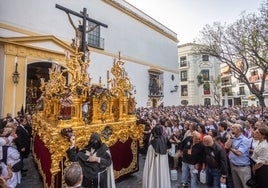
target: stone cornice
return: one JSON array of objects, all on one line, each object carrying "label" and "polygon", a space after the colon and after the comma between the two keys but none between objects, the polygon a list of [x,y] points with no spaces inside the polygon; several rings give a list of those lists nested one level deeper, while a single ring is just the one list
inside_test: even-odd
[{"label": "stone cornice", "polygon": [[157,24],[154,24],[148,20],[139,15],[125,6],[121,4],[114,0],[101,0],[108,4],[119,10],[124,13],[128,15],[142,23],[149,27],[165,36],[173,41],[177,43],[179,42],[177,38],[156,25]]}]

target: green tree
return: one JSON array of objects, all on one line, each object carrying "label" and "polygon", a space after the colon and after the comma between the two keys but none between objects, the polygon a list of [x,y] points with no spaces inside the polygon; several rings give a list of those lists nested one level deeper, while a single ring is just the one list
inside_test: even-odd
[{"label": "green tree", "polygon": [[[268,2],[262,4],[258,13],[248,14],[247,15],[243,14],[240,18],[230,25],[227,25],[215,22],[212,26],[206,25],[201,32],[201,36],[198,42],[200,45],[197,46],[197,53],[207,54],[218,58],[223,63],[229,66],[230,69],[235,78],[246,84],[249,89],[259,100],[261,106],[265,108],[264,98],[263,96],[266,76],[268,75],[268,6]],[[261,71],[262,76],[260,76],[260,86],[258,89],[246,76],[251,66],[257,66]]]}]

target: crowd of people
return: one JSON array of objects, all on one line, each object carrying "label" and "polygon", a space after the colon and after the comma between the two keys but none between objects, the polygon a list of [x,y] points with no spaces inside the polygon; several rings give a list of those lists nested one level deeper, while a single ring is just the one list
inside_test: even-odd
[{"label": "crowd of people", "polygon": [[9,112],[7,116],[0,121],[0,178],[1,186],[3,187],[14,188],[21,183],[21,177],[27,175],[27,169],[24,169],[24,164],[23,160],[27,158],[30,152],[31,144],[32,125],[31,124],[31,115],[27,115],[25,116],[18,113],[18,116],[14,118],[12,116]]},{"label": "crowd of people", "polygon": [[[146,157],[143,173],[142,188],[150,188],[154,187],[163,188],[171,188],[170,170],[177,170],[181,175],[179,187],[187,187],[196,188],[200,183],[200,173],[205,171],[206,177],[206,187],[217,187],[242,188],[253,187],[262,188],[267,187],[268,183],[266,176],[268,172],[268,110],[255,107],[232,107],[228,108],[216,106],[164,106],[162,105],[156,108],[136,108],[137,124],[144,124],[144,144],[140,152],[146,155]],[[64,172],[65,183],[69,187],[111,188],[115,187],[112,166],[112,157],[107,146],[101,141],[100,137],[97,133],[93,133],[90,137],[87,145],[79,151],[75,147],[75,136],[71,134],[69,138],[70,144],[70,148],[66,148],[67,155],[72,163]],[[31,115],[23,116],[19,114],[16,118],[12,118],[11,114],[7,114],[7,116],[1,120],[0,134],[0,156],[1,160],[0,169],[0,183],[8,187],[16,187],[21,181],[21,177],[27,175],[27,169],[23,169],[23,160],[28,157],[31,147]]]},{"label": "crowd of people", "polygon": [[[268,172],[268,111],[255,107],[232,107],[228,108],[216,106],[171,106],[167,107],[161,106],[157,108],[139,108],[136,110],[138,123],[144,124],[144,148],[140,151],[147,155],[143,174],[143,188],[150,188],[156,185],[160,188],[170,187],[170,181],[163,185],[161,179],[166,176],[163,167],[169,170],[181,170],[181,178],[180,187],[189,187],[194,188],[198,187],[200,174],[203,170],[206,173],[206,187],[224,187],[245,188],[250,187],[265,188],[268,184],[268,180],[265,176]],[[161,160],[168,160],[167,157],[159,157],[168,155],[173,162],[168,165],[162,166],[160,172],[156,174],[155,165],[167,164]],[[166,145],[159,141],[155,145],[155,140],[159,140],[160,136],[155,136],[155,129],[159,129],[160,126],[162,130],[162,135],[161,140],[166,140]],[[154,182],[149,177],[154,175]],[[152,147],[155,154],[152,158]]]}]

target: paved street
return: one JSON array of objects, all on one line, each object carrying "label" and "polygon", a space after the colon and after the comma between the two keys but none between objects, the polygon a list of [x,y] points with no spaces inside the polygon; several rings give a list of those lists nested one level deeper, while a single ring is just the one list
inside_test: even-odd
[{"label": "paved street", "polygon": [[27,173],[26,171],[26,176],[22,177],[22,183],[15,188],[44,188],[42,180],[39,174],[36,166],[33,160],[33,159],[32,155],[28,155],[30,156],[26,159],[24,159],[25,169],[28,169]]},{"label": "paved street", "polygon": [[[141,155],[140,154],[139,162],[139,166],[140,170],[137,172],[129,176],[121,181],[116,183],[116,188],[141,188],[142,184],[142,176],[145,159],[145,156]],[[181,171],[179,169],[178,173],[178,177],[176,181],[171,181],[171,188],[178,188],[178,187],[180,184],[181,175]],[[205,186],[200,183],[198,184],[198,188],[205,188]]]},{"label": "paved street", "polygon": [[[28,159],[25,160],[25,168],[29,169],[28,170],[25,174],[27,175],[22,178],[22,183],[15,188],[43,188],[43,184],[36,167],[34,162],[33,161],[32,155],[30,155]],[[116,183],[116,188],[141,188],[142,184],[142,176],[143,168],[145,160],[145,156],[141,155],[140,156],[139,165],[140,169],[139,171],[123,179],[119,182]],[[181,174],[179,170],[178,176],[178,180],[176,181],[171,181],[172,188],[176,188],[179,186]],[[199,183],[198,188],[204,188],[205,186]]]}]

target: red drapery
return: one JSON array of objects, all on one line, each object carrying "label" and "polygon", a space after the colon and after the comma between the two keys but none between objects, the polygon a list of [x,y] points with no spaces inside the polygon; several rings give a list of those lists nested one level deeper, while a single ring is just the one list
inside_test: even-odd
[{"label": "red drapery", "polygon": [[49,187],[51,186],[52,176],[51,171],[50,173],[51,163],[52,165],[51,155],[48,149],[38,135],[36,135],[34,141],[34,151],[38,160],[40,160],[42,170],[45,175],[46,179],[46,183],[48,186]]},{"label": "red drapery", "polygon": [[127,175],[135,172],[139,170],[138,161],[138,150],[139,149],[135,148],[136,151],[132,151],[131,146],[132,142],[136,142],[138,141],[134,141],[130,138],[124,143],[123,143],[119,141],[117,143],[110,147],[113,163],[113,167],[115,171],[119,171],[123,169],[124,168],[128,168],[132,162],[135,154],[136,156],[137,154],[137,160],[134,169],[130,169],[129,173],[125,174],[121,176],[116,180],[118,180]]},{"label": "red drapery", "polygon": [[[114,145],[110,147],[111,155],[112,155],[113,165],[114,170],[119,171],[123,169],[124,168],[128,168],[132,162],[135,154],[138,155],[138,152],[139,151],[132,151],[131,146],[132,142],[136,142],[138,141],[134,141],[130,138],[125,142],[126,143],[118,142]],[[42,170],[45,175],[46,180],[45,184],[46,183],[48,187],[61,187],[61,182],[57,182],[57,181],[61,181],[61,178],[59,178],[59,173],[55,179],[54,185],[50,185],[52,184],[52,175],[50,171],[51,165],[52,164],[51,155],[48,149],[38,135],[36,135],[34,141],[34,151],[37,158],[40,162]],[[137,166],[136,164],[135,168],[130,170],[129,173],[123,175],[122,177],[123,177],[134,172],[138,171],[138,161],[137,162]],[[118,179],[121,178],[120,176]],[[59,163],[60,165],[60,160]]]}]

